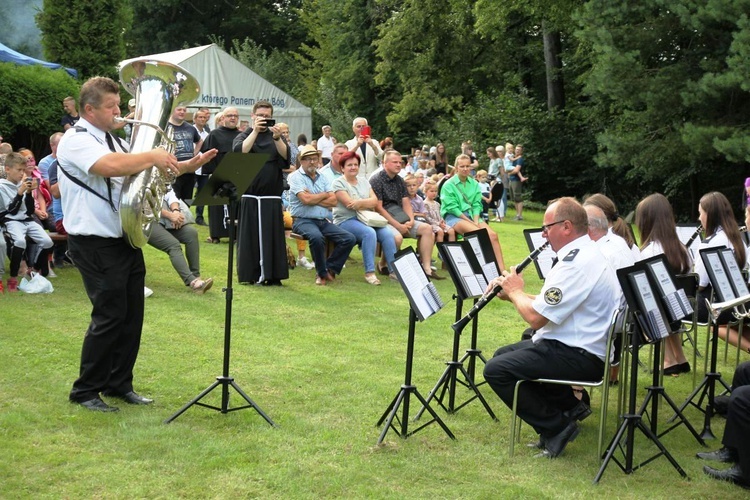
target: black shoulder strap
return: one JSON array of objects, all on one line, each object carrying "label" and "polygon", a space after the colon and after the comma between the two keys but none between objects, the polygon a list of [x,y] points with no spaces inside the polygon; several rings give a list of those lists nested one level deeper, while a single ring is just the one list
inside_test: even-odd
[{"label": "black shoulder strap", "polygon": [[[80,187],[88,191],[109,204],[113,212],[117,213],[118,211],[112,200],[111,178],[105,176],[105,180],[108,190],[108,197],[106,198],[102,195],[94,190],[89,186],[67,172],[62,166],[56,158],[52,163],[57,163],[58,169],[61,172],[69,179]],[[76,125],[74,128],[76,132],[88,132],[86,128]],[[108,146],[111,151],[115,152],[113,145],[108,139]],[[110,138],[110,134],[106,134],[106,138]]]}]

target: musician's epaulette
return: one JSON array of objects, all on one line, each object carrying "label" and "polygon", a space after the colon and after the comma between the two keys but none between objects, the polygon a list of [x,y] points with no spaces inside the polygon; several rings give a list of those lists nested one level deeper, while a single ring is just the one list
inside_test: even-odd
[{"label": "musician's epaulette", "polygon": [[573,261],[579,252],[579,249],[572,249],[563,259],[564,262],[568,262]]}]

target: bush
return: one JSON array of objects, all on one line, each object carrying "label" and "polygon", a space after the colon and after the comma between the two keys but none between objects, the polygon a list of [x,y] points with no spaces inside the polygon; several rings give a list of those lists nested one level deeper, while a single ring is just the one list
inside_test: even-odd
[{"label": "bush", "polygon": [[38,160],[49,151],[49,137],[53,132],[61,131],[60,120],[64,112],[61,104],[66,95],[78,96],[80,85],[63,70],[53,70],[37,65],[21,66],[11,63],[0,63],[0,129],[6,141],[12,143],[14,148],[27,147],[33,151]]}]

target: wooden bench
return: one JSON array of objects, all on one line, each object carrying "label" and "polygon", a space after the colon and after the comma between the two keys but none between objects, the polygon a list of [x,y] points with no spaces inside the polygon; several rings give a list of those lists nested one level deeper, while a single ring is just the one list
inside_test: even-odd
[{"label": "wooden bench", "polygon": [[[325,258],[328,259],[332,253],[334,249],[334,243],[326,239]],[[295,233],[291,231],[287,231],[287,237],[293,239],[297,240],[308,241],[308,239],[302,235]]]},{"label": "wooden bench", "polygon": [[52,239],[53,243],[57,243],[66,242],[68,238],[67,234],[63,234],[56,232],[47,232],[48,236]]}]

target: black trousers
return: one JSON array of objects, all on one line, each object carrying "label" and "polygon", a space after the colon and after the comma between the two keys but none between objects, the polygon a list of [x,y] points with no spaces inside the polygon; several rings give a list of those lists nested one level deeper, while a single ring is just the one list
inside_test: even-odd
[{"label": "black trousers", "polygon": [[69,235],[68,240],[69,253],[81,274],[84,286],[92,305],[91,321],[84,337],[81,355],[79,377],[74,383],[69,398],[76,402],[86,401],[98,396],[103,391],[122,393],[132,391],[133,370],[139,350],[144,313],[144,298],[145,266],[141,250],[131,248],[124,238],[107,238]]},{"label": "black trousers", "polygon": [[732,393],[729,402],[725,428],[722,442],[725,447],[733,448],[737,450],[739,458],[739,462],[745,481],[750,482],[750,362],[744,362],[737,367],[734,374],[732,386]]},{"label": "black trousers", "polygon": [[[581,349],[570,347],[555,340],[543,340],[536,344],[529,340],[523,341],[498,349],[485,366],[484,373],[485,380],[507,406],[512,408],[515,385],[518,380],[531,380],[541,378],[548,378],[590,381],[600,380],[603,374],[604,362],[592,354],[584,353]],[[546,438],[552,437],[560,433],[569,423],[569,419],[562,413],[578,405],[578,401],[570,386],[533,383],[524,383],[519,387],[517,410],[518,416],[534,428],[536,432]]]}]

